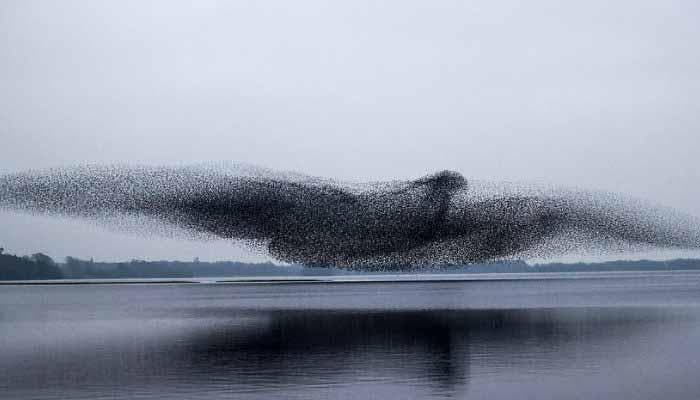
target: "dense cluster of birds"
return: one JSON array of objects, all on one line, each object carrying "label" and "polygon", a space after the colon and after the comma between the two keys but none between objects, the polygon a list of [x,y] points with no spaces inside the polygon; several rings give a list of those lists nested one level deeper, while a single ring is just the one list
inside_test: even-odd
[{"label": "dense cluster of birds", "polygon": [[518,185],[500,185],[467,180],[458,172],[442,171],[415,180],[362,184],[350,184],[295,174],[251,168],[214,166],[167,167],[86,166],[0,175],[0,208],[108,221],[128,217],[178,228],[195,235],[200,234],[239,241],[267,250],[272,257],[285,262],[368,270],[391,270],[486,262],[521,257],[544,257],[583,248],[599,249],[651,247],[700,249],[700,224],[696,218],[609,194]]}]

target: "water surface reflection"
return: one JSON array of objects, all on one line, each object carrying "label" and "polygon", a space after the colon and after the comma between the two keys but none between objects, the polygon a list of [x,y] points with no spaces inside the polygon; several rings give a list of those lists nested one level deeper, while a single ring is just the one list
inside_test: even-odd
[{"label": "water surface reflection", "polygon": [[[88,307],[74,291],[56,292],[48,303],[44,293],[36,296],[43,306],[17,304],[0,308],[1,341],[0,384],[9,398],[286,398],[411,398],[439,397],[502,398],[547,392],[560,398],[584,398],[590,395],[611,396],[625,392],[625,379],[634,379],[643,386],[638,373],[652,374],[669,366],[686,389],[679,391],[679,398],[697,394],[697,385],[678,370],[696,361],[697,350],[688,351],[688,337],[698,337],[697,309],[691,306],[681,307],[543,307],[516,309],[421,308],[411,309],[351,308],[344,304],[326,304],[321,308],[294,309],[278,298],[282,307],[251,308],[237,306],[236,294],[231,292],[229,305],[202,306],[202,293],[192,297],[193,307],[180,289],[162,289],[155,298],[147,286],[128,289],[133,296],[123,297],[119,287],[104,287],[101,292],[119,300]],[[147,296],[151,302],[143,304],[139,295]],[[675,358],[676,364],[657,362]],[[635,363],[646,367],[629,369]],[[18,312],[24,306],[29,313]]]}]

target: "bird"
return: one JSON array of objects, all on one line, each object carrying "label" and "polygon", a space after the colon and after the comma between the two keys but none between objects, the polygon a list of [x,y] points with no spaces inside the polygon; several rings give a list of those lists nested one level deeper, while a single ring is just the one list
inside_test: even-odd
[{"label": "bird", "polygon": [[538,190],[519,187],[503,190],[486,190],[483,183],[466,179],[460,172],[443,170],[411,180],[399,180],[353,185],[330,179],[264,170],[238,171],[200,166],[171,167],[123,166],[86,166],[22,172],[0,176],[0,207],[5,209],[91,219],[111,224],[115,218],[134,217],[184,230],[195,235],[203,234],[264,248],[272,257],[288,263],[362,270],[396,270],[487,262],[526,256],[546,256],[567,252],[574,248],[617,247],[622,243],[628,248],[644,247],[700,249],[700,232],[697,218],[667,209],[649,206],[614,195],[572,190]]}]

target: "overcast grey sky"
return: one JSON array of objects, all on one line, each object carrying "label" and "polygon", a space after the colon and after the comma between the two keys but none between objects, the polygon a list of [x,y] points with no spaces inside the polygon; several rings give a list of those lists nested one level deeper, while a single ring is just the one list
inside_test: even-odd
[{"label": "overcast grey sky", "polygon": [[[700,169],[696,160],[700,142],[700,1],[681,1],[325,1],[59,1],[3,0],[0,4],[0,172],[86,163],[121,163],[178,164],[228,160],[343,179],[373,180],[413,178],[439,169],[455,169],[469,178],[515,181],[533,181],[622,192],[700,215]],[[142,258],[239,258],[247,255],[225,243],[190,243],[113,234],[83,223],[6,214],[0,214],[0,244],[17,254],[42,250],[59,257],[71,254],[99,259]]]}]

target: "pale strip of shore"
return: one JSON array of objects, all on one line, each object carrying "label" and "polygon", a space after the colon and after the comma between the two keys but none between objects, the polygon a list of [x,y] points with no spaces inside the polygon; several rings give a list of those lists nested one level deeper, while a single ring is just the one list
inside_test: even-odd
[{"label": "pale strip of shore", "polygon": [[89,279],[29,280],[0,281],[0,285],[87,285],[164,284],[246,284],[250,285],[259,284],[337,284],[398,283],[408,283],[504,281],[551,280],[582,279],[617,279],[648,278],[666,276],[679,276],[700,277],[700,270],[678,270],[676,271],[625,271],[583,272],[548,272],[526,273],[490,273],[442,274],[438,273],[406,274],[339,275],[327,276],[267,276],[227,277],[160,278]]}]

